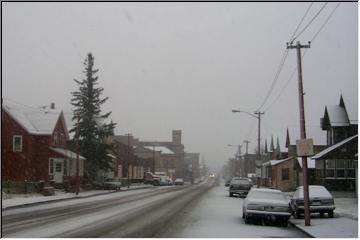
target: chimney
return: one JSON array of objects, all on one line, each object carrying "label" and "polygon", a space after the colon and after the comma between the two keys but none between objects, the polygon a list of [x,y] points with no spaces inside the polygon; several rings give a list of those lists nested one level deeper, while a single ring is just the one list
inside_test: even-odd
[{"label": "chimney", "polygon": [[177,145],[180,145],[181,143],[181,130],[173,130],[172,133],[172,142]]},{"label": "chimney", "polygon": [[55,109],[55,103],[53,101],[50,106],[50,109]]}]

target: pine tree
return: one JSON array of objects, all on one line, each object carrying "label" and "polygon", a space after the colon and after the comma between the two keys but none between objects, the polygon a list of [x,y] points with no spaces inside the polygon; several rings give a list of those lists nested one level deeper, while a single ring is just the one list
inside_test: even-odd
[{"label": "pine tree", "polygon": [[94,180],[99,169],[107,171],[107,170],[111,169],[111,159],[106,152],[112,147],[105,142],[105,138],[110,135],[113,135],[115,124],[112,122],[107,125],[106,120],[112,112],[101,114],[101,105],[105,103],[108,97],[100,98],[104,89],[100,87],[96,87],[98,78],[99,77],[94,75],[98,72],[98,69],[94,69],[94,57],[89,52],[84,63],[85,67],[84,74],[85,72],[85,78],[81,81],[74,79],[80,89],[72,93],[73,97],[70,102],[74,106],[73,119],[75,125],[71,132],[74,132],[78,126],[79,136],[80,154],[86,158],[84,173],[90,180]]}]

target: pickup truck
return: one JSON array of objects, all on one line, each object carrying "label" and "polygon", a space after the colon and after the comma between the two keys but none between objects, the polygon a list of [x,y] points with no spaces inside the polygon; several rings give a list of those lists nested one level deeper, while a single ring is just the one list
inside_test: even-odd
[{"label": "pickup truck", "polygon": [[161,176],[156,175],[151,172],[146,172],[144,176],[144,184],[151,184],[155,186],[159,186],[161,181]]},{"label": "pickup truck", "polygon": [[229,190],[229,196],[231,197],[235,194],[246,197],[247,193],[249,192],[252,187],[252,182],[250,179],[246,178],[233,177],[230,183]]}]

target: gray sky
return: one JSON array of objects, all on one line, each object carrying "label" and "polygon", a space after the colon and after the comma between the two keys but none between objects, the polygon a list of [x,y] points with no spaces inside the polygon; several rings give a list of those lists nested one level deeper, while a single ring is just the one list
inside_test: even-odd
[{"label": "gray sky", "polygon": [[[186,152],[199,152],[211,167],[218,168],[234,155],[236,149],[225,145],[242,144],[245,139],[250,140],[249,153],[257,147],[257,120],[245,114],[233,114],[230,110],[235,108],[253,112],[260,107],[271,85],[287,42],[304,14],[310,3],[2,3],[2,10],[2,65],[2,96],[32,106],[49,105],[51,101],[66,112],[71,112],[70,97],[77,87],[73,79],[82,79],[83,63],[86,55],[90,50],[95,58],[95,65],[99,70],[99,85],[104,88],[104,96],[110,97],[102,109],[113,112],[111,118],[117,123],[116,134],[130,133],[143,140],[170,141],[172,129],[181,129]],[[326,143],[324,132],[320,130],[320,119],[323,115],[325,105],[337,105],[342,93],[351,119],[358,120],[358,3],[342,3],[314,41],[303,59],[303,74],[305,97],[305,108],[308,136],[314,138],[315,144]],[[299,117],[297,87],[297,73],[281,93],[296,66],[296,50],[290,50],[282,72],[267,102],[261,110],[265,110],[262,127],[262,139],[278,136],[284,151],[286,128],[290,128],[291,142],[299,136]],[[329,3],[304,33],[298,39],[304,44],[311,40],[337,3]],[[300,28],[304,27],[321,7],[323,3],[314,3]],[[271,104],[281,94],[278,100]]]}]

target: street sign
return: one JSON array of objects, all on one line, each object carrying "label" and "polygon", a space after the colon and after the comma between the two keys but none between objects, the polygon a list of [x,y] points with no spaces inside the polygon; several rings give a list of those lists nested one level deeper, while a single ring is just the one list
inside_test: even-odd
[{"label": "street sign", "polygon": [[296,140],[296,142],[297,156],[301,157],[305,157],[312,156],[314,155],[313,144],[313,139],[299,139],[301,140]]}]

